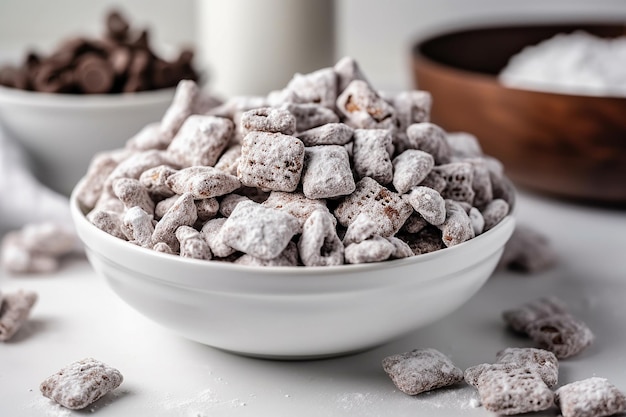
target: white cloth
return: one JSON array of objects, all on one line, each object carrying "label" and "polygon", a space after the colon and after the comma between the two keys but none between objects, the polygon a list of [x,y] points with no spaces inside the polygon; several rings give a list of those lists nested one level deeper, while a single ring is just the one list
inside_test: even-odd
[{"label": "white cloth", "polygon": [[0,237],[10,230],[17,229],[29,223],[39,223],[49,221],[55,222],[73,229],[73,225],[70,214],[68,198],[53,191],[41,184],[28,169],[27,161],[23,151],[14,139],[10,137],[0,125]]}]

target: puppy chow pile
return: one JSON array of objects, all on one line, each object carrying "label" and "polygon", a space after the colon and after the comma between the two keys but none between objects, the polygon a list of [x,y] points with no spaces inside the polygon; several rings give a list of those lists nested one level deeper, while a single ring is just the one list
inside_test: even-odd
[{"label": "puppy chow pile", "polygon": [[382,261],[426,253],[460,244],[494,227],[508,214],[514,202],[514,190],[498,161],[483,154],[476,138],[467,133],[448,133],[429,121],[431,95],[424,91],[407,91],[394,95],[381,94],[366,80],[354,59],[345,57],[334,66],[306,74],[296,74],[286,87],[265,97],[236,97],[211,108],[193,81],[181,81],[172,103],[161,121],[147,126],[129,140],[125,148],[96,155],[76,193],[89,221],[107,233],[146,248],[190,258],[221,260],[250,265],[287,266],[324,266]]}]

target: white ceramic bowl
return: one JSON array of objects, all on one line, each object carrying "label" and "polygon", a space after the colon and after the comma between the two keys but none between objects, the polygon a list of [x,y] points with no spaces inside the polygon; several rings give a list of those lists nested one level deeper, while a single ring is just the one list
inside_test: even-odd
[{"label": "white ceramic bowl", "polygon": [[59,192],[68,195],[87,169],[89,162],[94,154],[100,151],[123,147],[126,141],[148,123],[159,121],[172,100],[175,89],[169,89],[123,94],[81,95],[53,94],[19,90],[0,86],[0,124],[24,146],[30,159],[33,171],[41,182]]},{"label": "white ceramic bowl", "polygon": [[85,246],[88,258],[96,272],[105,278],[110,286],[125,302],[150,319],[189,339],[221,349],[252,356],[292,359],[333,356],[364,350],[387,342],[433,322],[454,311],[472,297],[491,275],[514,228],[514,218],[509,216],[488,232],[460,245],[435,252],[404,259],[368,264],[327,267],[252,267],[213,261],[192,260],[145,249],[107,234],[88,222],[73,194],[71,201],[71,210],[78,234]]}]

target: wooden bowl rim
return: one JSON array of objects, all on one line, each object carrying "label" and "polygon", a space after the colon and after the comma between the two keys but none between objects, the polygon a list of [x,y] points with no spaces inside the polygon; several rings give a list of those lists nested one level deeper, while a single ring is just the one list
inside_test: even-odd
[{"label": "wooden bowl rim", "polygon": [[[570,99],[574,96],[577,100],[626,102],[626,97],[620,96],[605,96],[563,92],[508,86],[500,82],[497,75],[487,72],[467,69],[441,62],[424,52],[424,47],[430,43],[438,41],[447,37],[458,36],[470,33],[505,30],[526,30],[555,28],[553,29],[568,28],[568,33],[590,27],[603,28],[622,28],[626,37],[626,24],[622,21],[609,22],[603,21],[578,21],[546,22],[531,23],[527,22],[520,22],[508,24],[469,24],[451,29],[434,31],[418,39],[413,45],[411,52],[414,72],[419,70],[421,65],[429,66],[433,70],[458,78],[464,78],[470,81],[486,84],[515,92],[540,96],[562,97]],[[574,27],[581,27],[575,30]]]}]

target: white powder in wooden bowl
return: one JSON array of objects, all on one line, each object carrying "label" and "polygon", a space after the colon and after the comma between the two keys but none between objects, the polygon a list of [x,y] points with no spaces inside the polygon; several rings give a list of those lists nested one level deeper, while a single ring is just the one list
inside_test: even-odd
[{"label": "white powder in wooden bowl", "polygon": [[560,93],[599,96],[626,97],[626,36],[614,38],[601,38],[580,30],[569,34],[559,34],[538,44],[527,47],[511,58],[506,67],[501,71],[499,78],[502,83],[511,87]]}]

